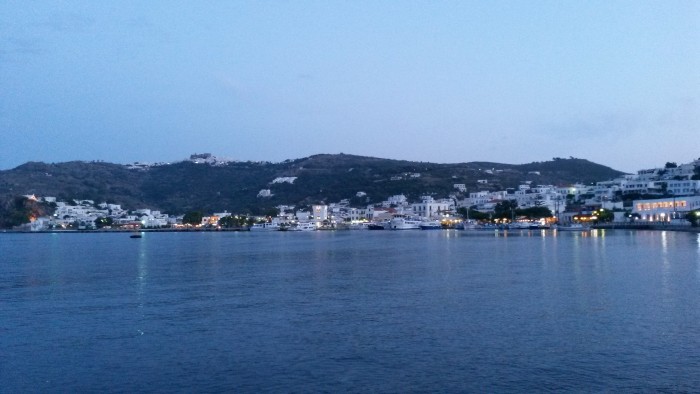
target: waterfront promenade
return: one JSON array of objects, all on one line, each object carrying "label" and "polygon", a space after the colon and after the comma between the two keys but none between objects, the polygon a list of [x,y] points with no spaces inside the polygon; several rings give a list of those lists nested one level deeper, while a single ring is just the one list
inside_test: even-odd
[{"label": "waterfront promenade", "polygon": [[597,224],[591,227],[598,229],[621,229],[644,230],[674,231],[689,232],[700,233],[700,227],[693,227],[689,225],[680,225],[660,223],[655,223],[636,222],[632,223],[607,223]]}]

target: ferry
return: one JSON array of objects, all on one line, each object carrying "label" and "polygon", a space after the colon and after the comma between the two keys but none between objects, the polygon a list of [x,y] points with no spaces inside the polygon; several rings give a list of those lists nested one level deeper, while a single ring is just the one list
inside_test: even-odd
[{"label": "ferry", "polygon": [[401,230],[420,229],[421,220],[412,219],[406,216],[401,215],[397,215],[392,218],[390,222],[390,230]]}]

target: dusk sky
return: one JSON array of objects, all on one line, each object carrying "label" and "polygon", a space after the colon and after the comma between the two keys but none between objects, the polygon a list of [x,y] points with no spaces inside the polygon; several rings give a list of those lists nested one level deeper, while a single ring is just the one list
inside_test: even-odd
[{"label": "dusk sky", "polygon": [[104,160],[117,163],[175,161],[203,151],[231,159],[280,161],[322,153],[341,153],[443,163],[487,161],[517,164],[573,155],[629,172],[662,165],[668,161],[687,162],[700,157],[700,1],[156,1],[5,1],[0,2],[0,169],[9,169],[28,161]]}]

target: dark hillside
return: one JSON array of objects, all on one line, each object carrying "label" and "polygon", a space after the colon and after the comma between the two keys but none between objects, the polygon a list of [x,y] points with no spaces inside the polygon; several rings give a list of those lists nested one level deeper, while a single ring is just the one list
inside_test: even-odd
[{"label": "dark hillside", "polygon": [[[562,159],[518,165],[483,162],[444,164],[395,160],[340,154],[336,155],[321,154],[280,163],[256,162],[235,162],[218,166],[185,162],[151,167],[146,170],[128,169],[122,165],[100,162],[73,162],[49,164],[32,162],[7,171],[0,171],[0,199],[7,201],[15,196],[29,194],[120,203],[129,208],[145,207],[156,208],[171,213],[181,213],[191,210],[253,212],[283,204],[304,205],[348,199],[356,205],[382,201],[391,195],[403,193],[412,201],[427,193],[443,198],[456,193],[453,184],[465,184],[469,192],[515,187],[523,181],[531,181],[535,184],[567,185],[578,182],[587,183],[614,178],[623,173],[583,159]],[[277,177],[298,177],[293,183],[271,183]],[[271,189],[272,196],[263,198],[257,196],[260,189]],[[367,193],[364,198],[355,197],[358,192]]]}]

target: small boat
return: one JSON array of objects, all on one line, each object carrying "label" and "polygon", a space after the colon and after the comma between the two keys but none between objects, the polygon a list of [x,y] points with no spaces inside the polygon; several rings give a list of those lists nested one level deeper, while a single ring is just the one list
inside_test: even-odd
[{"label": "small boat", "polygon": [[585,231],[589,230],[589,228],[579,223],[575,223],[568,225],[564,226],[558,225],[556,228],[557,231]]},{"label": "small boat", "polygon": [[475,230],[477,229],[479,225],[476,221],[470,220],[466,220],[461,223],[455,228],[462,230]]},{"label": "small boat", "polygon": [[140,233],[134,233],[130,235],[130,238],[142,238],[142,234]]},{"label": "small boat", "polygon": [[314,223],[310,222],[304,222],[302,223],[298,223],[296,227],[296,231],[316,231],[317,229],[316,225]]},{"label": "small boat", "polygon": [[276,223],[256,223],[251,226],[250,231],[278,231],[280,230],[280,226]]},{"label": "small boat", "polygon": [[421,230],[438,230],[442,229],[442,226],[439,220],[425,220],[420,222],[419,226]]}]

